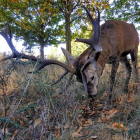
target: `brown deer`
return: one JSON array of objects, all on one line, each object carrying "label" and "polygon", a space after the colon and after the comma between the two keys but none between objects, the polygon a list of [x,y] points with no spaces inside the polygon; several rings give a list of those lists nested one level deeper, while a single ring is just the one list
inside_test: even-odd
[{"label": "brown deer", "polygon": [[[105,66],[105,64],[112,64],[112,67],[110,79],[110,93],[112,93],[116,73],[119,66],[119,62],[121,62],[125,65],[127,72],[127,74],[125,86],[125,92],[128,92],[128,85],[130,78],[132,69],[130,64],[126,56],[130,53],[132,61],[135,74],[135,82],[138,82],[138,74],[136,66],[137,62],[137,57],[138,47],[139,41],[138,34],[133,24],[129,24],[123,21],[112,20],[106,21],[102,26],[98,25],[100,24],[100,14],[98,9],[98,17],[97,19],[93,19],[90,13],[86,8],[87,7],[83,6],[93,26],[94,30],[94,32],[93,36],[89,39],[76,39],[76,42],[80,42],[85,43],[90,45],[79,57],[75,58],[67,51],[66,50],[62,48],[62,50],[66,58],[72,65],[73,66],[68,66],[65,64],[59,61],[55,60],[40,60],[36,57],[23,54],[24,53],[19,53],[15,48],[12,42],[12,35],[11,30],[8,24],[7,25],[7,29],[4,33],[0,33],[6,40],[8,43],[13,53],[12,55],[1,60],[2,61],[4,61],[12,58],[16,58],[29,59],[35,61],[39,61],[37,62],[41,64],[40,65],[36,71],[40,70],[46,66],[51,64],[55,64],[60,66],[64,68],[66,70],[62,76],[53,84],[55,84],[60,81],[63,77],[69,73],[70,73],[70,77],[68,83],[68,85],[71,79],[72,79],[73,75],[76,75],[78,81],[83,83],[85,90],[88,94],[89,97],[95,97],[93,96],[97,94],[97,89],[100,77],[101,76]],[[9,30],[9,37],[7,31],[7,30]]]}]

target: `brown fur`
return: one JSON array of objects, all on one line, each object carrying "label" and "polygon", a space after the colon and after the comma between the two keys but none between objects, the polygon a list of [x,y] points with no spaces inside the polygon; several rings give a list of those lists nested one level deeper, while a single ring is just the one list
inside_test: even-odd
[{"label": "brown fur", "polygon": [[[126,56],[130,53],[134,67],[135,70],[136,82],[138,82],[137,75],[137,71],[136,66],[138,47],[139,41],[138,34],[133,24],[129,24],[123,21],[111,20],[109,20],[100,27],[100,34],[99,43],[102,48],[102,50],[99,54],[98,59],[96,60],[98,68],[98,77],[100,78],[101,75],[104,69],[106,63],[111,64],[112,64],[112,71],[110,80],[111,84],[110,91],[112,92],[116,72],[119,65],[119,61],[120,61],[125,64],[128,74],[126,81],[126,86],[125,86],[127,93],[128,91],[128,85],[131,73],[131,67],[128,61]],[[76,69],[77,77],[78,80],[79,78],[82,83],[81,72],[82,71],[80,71],[82,67],[86,62],[91,51],[92,51],[92,47],[91,46],[85,50],[81,55],[74,60],[73,65]],[[96,56],[96,52],[95,54],[94,58]]]}]

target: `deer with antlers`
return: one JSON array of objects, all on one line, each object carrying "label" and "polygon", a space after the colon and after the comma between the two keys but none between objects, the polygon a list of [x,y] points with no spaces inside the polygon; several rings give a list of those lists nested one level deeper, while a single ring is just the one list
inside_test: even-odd
[{"label": "deer with antlers", "polygon": [[[86,8],[87,7],[83,6],[92,24],[94,29],[94,33],[92,37],[89,39],[76,39],[75,43],[76,42],[80,42],[88,44],[89,46],[81,55],[75,58],[69,52],[62,48],[62,50],[66,58],[72,65],[73,66],[69,66],[59,61],[55,60],[40,60],[36,57],[23,54],[24,53],[19,53],[15,48],[12,42],[12,34],[9,25],[7,25],[7,29],[4,33],[0,33],[6,40],[11,49],[13,53],[12,55],[1,60],[2,61],[4,61],[12,58],[16,58],[29,59],[33,61],[38,61],[40,64],[36,71],[40,70],[46,66],[52,64],[58,65],[64,68],[65,70],[64,74],[55,82],[55,84],[59,82],[63,77],[69,73],[70,73],[70,77],[68,83],[69,83],[73,76],[76,75],[78,81],[82,83],[83,83],[84,88],[89,97],[93,98],[97,93],[97,89],[99,81],[103,71],[106,64],[112,64],[112,68],[110,78],[110,93],[112,93],[116,73],[119,66],[119,62],[122,62],[125,66],[127,73],[125,87],[125,92],[128,92],[128,85],[130,78],[132,69],[130,64],[126,56],[130,53],[132,61],[135,75],[135,82],[138,82],[138,72],[136,67],[137,63],[137,57],[138,47],[139,41],[138,34],[133,24],[129,24],[123,21],[111,20],[107,21],[102,25],[100,27],[100,14],[98,9],[98,17],[97,19],[93,19],[90,13]],[[9,37],[7,31],[7,30],[9,30]]]}]

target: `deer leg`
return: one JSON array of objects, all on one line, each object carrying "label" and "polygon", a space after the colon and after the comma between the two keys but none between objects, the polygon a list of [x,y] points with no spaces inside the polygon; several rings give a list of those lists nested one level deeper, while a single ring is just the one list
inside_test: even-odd
[{"label": "deer leg", "polygon": [[109,102],[111,102],[112,93],[115,80],[116,73],[119,66],[119,60],[117,59],[113,62],[112,67],[110,78],[110,89]]},{"label": "deer leg", "polygon": [[113,90],[113,88],[115,80],[116,73],[119,66],[119,61],[116,61],[118,62],[114,62],[112,65],[112,68],[110,78],[110,92],[114,91]]},{"label": "deer leg", "polygon": [[137,51],[132,51],[131,54],[131,58],[133,66],[134,71],[135,83],[138,83],[138,77],[137,64]]},{"label": "deer leg", "polygon": [[121,59],[121,63],[125,66],[127,73],[125,86],[124,91],[126,93],[128,93],[128,87],[129,81],[131,76],[132,68],[127,58],[128,57],[122,57]]},{"label": "deer leg", "polygon": [[[135,50],[130,53],[131,54],[131,58],[133,66],[133,70],[135,81],[135,83],[138,83],[138,76],[137,63],[137,49],[135,52]],[[135,89],[136,92],[137,90],[137,86],[133,89]]]}]

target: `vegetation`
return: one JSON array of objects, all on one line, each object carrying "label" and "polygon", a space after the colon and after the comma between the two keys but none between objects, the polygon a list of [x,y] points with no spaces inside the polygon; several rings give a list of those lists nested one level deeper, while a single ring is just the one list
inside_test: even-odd
[{"label": "vegetation", "polygon": [[[107,9],[106,14],[108,15],[104,15],[110,19],[116,19],[125,21],[133,23],[139,23],[140,21],[140,1],[132,0],[134,1],[128,0],[115,0],[110,4],[110,8],[109,12]],[[138,29],[140,29],[140,27],[138,24]]]},{"label": "vegetation", "polygon": [[[134,83],[133,74],[131,77],[128,94],[124,94],[123,89],[125,83],[126,71],[120,64],[119,71],[116,76],[115,86],[113,92],[112,103],[108,105],[109,80],[108,80],[110,73],[110,65],[106,65],[105,69],[99,83],[98,91],[98,95],[96,96],[92,111],[89,107],[89,100],[85,94],[84,89],[82,84],[77,82],[74,77],[66,91],[65,88],[68,78],[68,77],[63,78],[57,85],[53,86],[52,85],[64,71],[62,68],[54,66],[48,66],[39,72],[30,74],[27,72],[35,70],[37,63],[26,61],[16,60],[14,59],[10,61],[1,62],[0,69],[0,139],[5,140],[27,140],[38,139],[42,140],[46,139],[51,140],[125,140],[140,140],[140,104],[139,106],[140,97],[139,93],[140,87],[140,83]],[[95,6],[99,8],[102,13],[105,8],[106,10],[104,16],[109,19],[114,17],[120,20],[132,21],[137,24],[140,20],[139,1],[114,0],[111,6],[108,1],[98,2],[91,0],[82,1],[76,0],[47,0],[43,1],[39,0],[4,0],[0,2],[0,31],[4,28],[6,22],[10,23],[11,28],[17,41],[21,39],[25,40],[23,45],[30,49],[35,46],[39,46],[40,50],[40,55],[43,60],[44,56],[44,46],[53,45],[57,46],[58,44],[67,41],[67,50],[71,51],[74,56],[79,55],[87,47],[82,44],[74,43],[75,38],[87,38],[91,35],[92,29],[89,25],[87,18],[82,9],[78,6],[82,3],[86,4],[89,9],[94,9],[91,7]],[[55,48],[53,53],[52,51],[49,57],[55,59],[60,56],[54,56]],[[140,56],[138,59],[138,71],[140,72]],[[92,13],[95,17],[95,8]],[[1,54],[0,58],[4,58],[3,54]],[[140,80],[140,74],[138,79]]]},{"label": "vegetation", "polygon": [[1,1],[1,9],[0,11],[3,22],[1,22],[1,26],[4,27],[6,22],[10,23],[11,29],[12,27],[12,31],[15,35],[15,37],[18,41],[20,39],[24,40],[24,44],[22,45],[26,46],[26,49],[31,50],[31,48],[35,46],[39,46],[40,50],[40,56],[43,60],[44,58],[44,47],[50,45],[57,45],[59,42],[58,36],[63,35],[62,27],[63,29],[63,27],[60,23],[63,19],[62,15],[58,14],[58,12],[57,8],[48,1],[40,2],[35,0],[33,1],[15,1],[9,0],[11,1]]},{"label": "vegetation", "polygon": [[[71,40],[74,35],[74,37],[79,34],[76,33],[71,31],[71,27],[73,27],[73,30],[79,30],[79,28],[82,32],[86,32],[87,27],[82,20],[85,16],[82,11],[81,6],[82,1],[76,0],[78,1],[72,0],[64,1],[60,0],[54,1],[56,0],[48,0],[44,1],[32,0],[34,1],[26,0],[8,0],[6,1],[1,1],[0,4],[0,11],[1,15],[0,24],[0,29],[4,29],[2,28],[5,27],[5,23],[9,23],[12,30],[17,40],[21,39],[25,42],[23,44],[26,48],[31,50],[31,48],[35,46],[39,46],[40,50],[40,56],[43,60],[44,56],[44,47],[48,47],[46,46],[51,45],[57,46],[59,43],[66,42],[66,47],[69,52],[71,52]],[[90,4],[92,1],[88,1],[84,2],[86,3],[91,7],[96,6],[101,8],[99,9],[103,9],[108,8],[108,2],[104,1],[106,2],[94,3]],[[79,35],[82,36],[82,33]],[[95,13],[94,11],[93,16]]]},{"label": "vegetation", "polygon": [[100,81],[98,93],[92,110],[89,109],[89,103],[87,98],[84,94],[83,84],[78,83],[74,78],[72,81],[68,89],[59,95],[67,81],[68,77],[64,78],[61,82],[56,85],[52,87],[51,84],[62,74],[64,70],[58,67],[54,66],[48,66],[43,70],[35,74],[26,74],[30,71],[34,69],[36,65],[35,63],[14,60],[10,61],[4,62],[0,64],[0,102],[0,135],[1,139],[30,139],[53,139],[67,140],[65,139],[74,140],[72,139],[79,140],[83,139],[90,140],[94,139],[99,140],[125,140],[123,139],[131,140],[135,140],[139,139],[140,127],[139,120],[140,122],[140,109],[139,102],[140,98],[139,93],[133,89],[137,86],[139,92],[140,84],[134,83],[133,74],[129,86],[129,92],[127,95],[123,93],[123,89],[125,78],[126,71],[121,65],[117,74],[115,85],[114,92],[111,105],[108,104],[108,99],[109,83],[108,78],[110,74],[110,65],[107,65],[103,74]]}]

